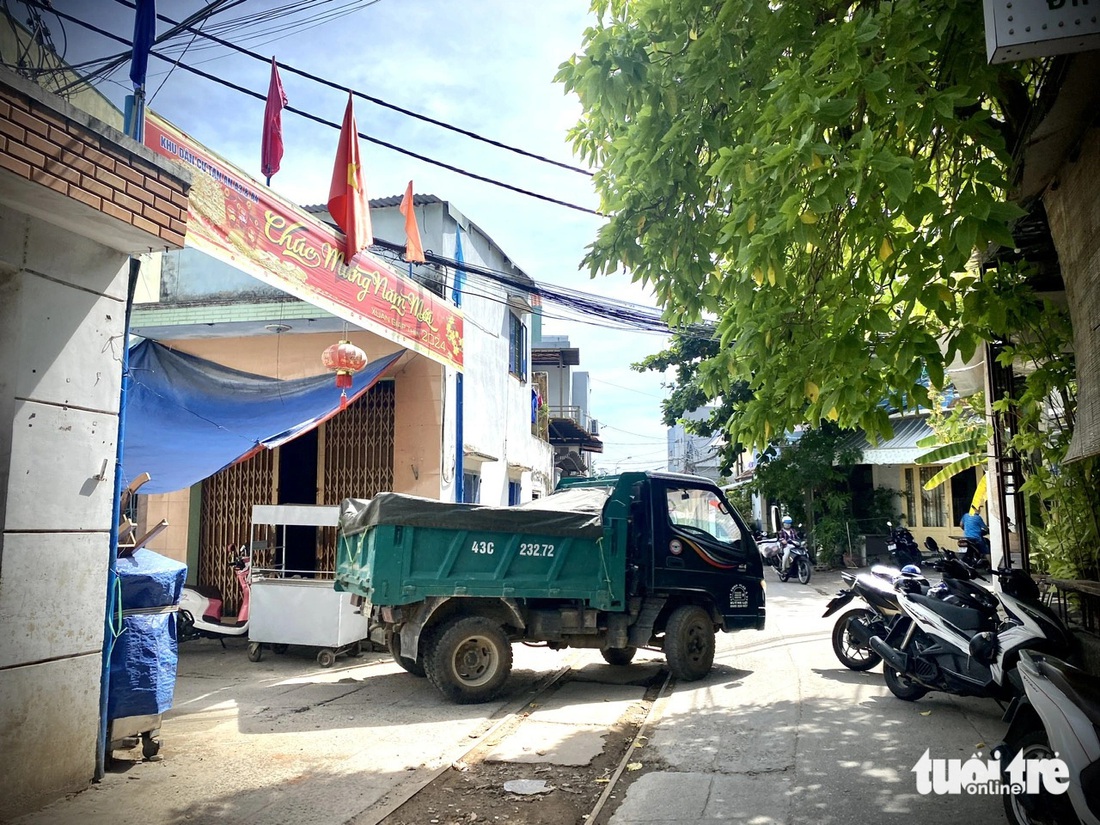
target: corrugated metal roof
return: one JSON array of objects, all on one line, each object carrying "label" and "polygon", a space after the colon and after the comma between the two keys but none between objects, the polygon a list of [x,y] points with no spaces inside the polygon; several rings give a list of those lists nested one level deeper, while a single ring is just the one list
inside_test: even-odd
[{"label": "corrugated metal roof", "polygon": [[878,465],[889,464],[912,464],[917,456],[927,453],[931,448],[917,446],[918,441],[933,434],[925,415],[898,418],[893,420],[894,434],[892,438],[876,443],[871,443],[864,432],[855,432],[848,435],[839,445],[839,449],[859,449],[864,454],[861,463]]},{"label": "corrugated metal roof", "polygon": [[[399,206],[404,196],[401,195],[373,198],[368,201],[371,208],[390,208]],[[430,194],[414,194],[413,199],[414,207],[440,203],[444,202],[437,196]],[[300,207],[308,213],[315,214],[327,212],[327,204],[316,204],[314,205],[304,205]]]}]

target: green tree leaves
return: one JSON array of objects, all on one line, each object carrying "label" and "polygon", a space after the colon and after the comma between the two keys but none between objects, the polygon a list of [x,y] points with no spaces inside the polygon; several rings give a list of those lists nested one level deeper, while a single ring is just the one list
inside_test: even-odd
[{"label": "green tree leaves", "polygon": [[[958,283],[975,248],[1012,239],[1005,224],[1019,213],[1003,201],[1005,146],[999,94],[1022,81],[1017,68],[985,64],[981,7],[962,0],[815,3],[690,0],[596,0],[599,23],[586,33],[583,54],[563,64],[557,78],[580,99],[585,113],[570,135],[579,154],[603,165],[595,180],[608,219],[585,260],[594,274],[626,267],[636,279],[653,287],[673,325],[717,317],[720,336],[712,370],[699,366],[699,380],[717,396],[741,381],[750,395],[730,422],[730,441],[758,444],[801,423],[831,421],[886,436],[891,428],[879,402],[905,407],[927,398],[926,376],[942,386],[946,364],[958,351],[969,352],[1001,319],[990,303],[968,307]],[[807,380],[819,388],[815,399],[805,397]]]}]

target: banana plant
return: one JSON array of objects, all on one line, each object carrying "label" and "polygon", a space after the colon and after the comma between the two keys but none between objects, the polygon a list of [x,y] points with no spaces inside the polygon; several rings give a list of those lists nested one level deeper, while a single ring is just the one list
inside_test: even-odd
[{"label": "banana plant", "polygon": [[[938,446],[915,459],[915,463],[919,465],[937,464],[950,459],[950,463],[929,479],[923,486],[925,490],[931,490],[939,486],[954,476],[968,469],[984,466],[987,460],[987,445],[984,439],[974,436]],[[933,446],[936,442],[936,436],[931,436],[917,442],[919,446]]]}]

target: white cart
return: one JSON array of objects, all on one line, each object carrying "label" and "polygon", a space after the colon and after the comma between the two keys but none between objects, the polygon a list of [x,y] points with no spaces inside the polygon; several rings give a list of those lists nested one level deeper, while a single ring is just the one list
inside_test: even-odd
[{"label": "white cart", "polygon": [[321,667],[331,667],[340,653],[358,655],[363,640],[369,638],[369,618],[359,608],[352,605],[351,594],[335,591],[333,581],[334,571],[297,571],[285,569],[281,548],[285,547],[285,528],[289,526],[336,527],[340,508],[333,506],[287,505],[253,505],[252,517],[255,557],[257,529],[273,527],[276,538],[276,550],[270,567],[252,567],[248,657],[254,663],[261,660],[265,646],[282,653],[291,644],[320,648],[316,659]]}]

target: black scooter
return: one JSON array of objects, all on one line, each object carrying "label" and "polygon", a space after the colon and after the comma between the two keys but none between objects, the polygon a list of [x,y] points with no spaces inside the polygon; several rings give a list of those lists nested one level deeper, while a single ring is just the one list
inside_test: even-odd
[{"label": "black scooter", "polygon": [[887,548],[895,564],[899,569],[909,565],[915,565],[919,566],[922,562],[921,552],[911,532],[903,526],[894,526],[891,521],[886,524],[891,528],[887,540]]},{"label": "black scooter", "polygon": [[1063,655],[1070,649],[1070,635],[1056,615],[1040,601],[1038,588],[1032,578],[1018,568],[992,571],[1001,579],[1001,591],[995,594],[973,582],[984,577],[946,550],[947,557],[940,567],[944,580],[926,595],[906,594],[899,598],[901,613],[885,636],[872,636],[869,646],[884,659],[885,684],[897,698],[914,702],[932,689],[956,695],[988,697],[1003,701],[1012,699],[1024,690],[1015,669],[1022,649],[1040,649]]},{"label": "black scooter", "polygon": [[845,572],[841,575],[848,586],[837,593],[829,602],[822,618],[831,616],[857,597],[865,601],[866,607],[856,607],[841,614],[834,625],[832,633],[832,644],[834,652],[840,662],[850,669],[860,671],[872,669],[883,660],[870,646],[870,637],[877,635],[885,637],[900,612],[898,592],[926,593],[930,586],[928,579],[919,573],[904,572],[895,568],[876,565],[867,573],[854,574]]}]

